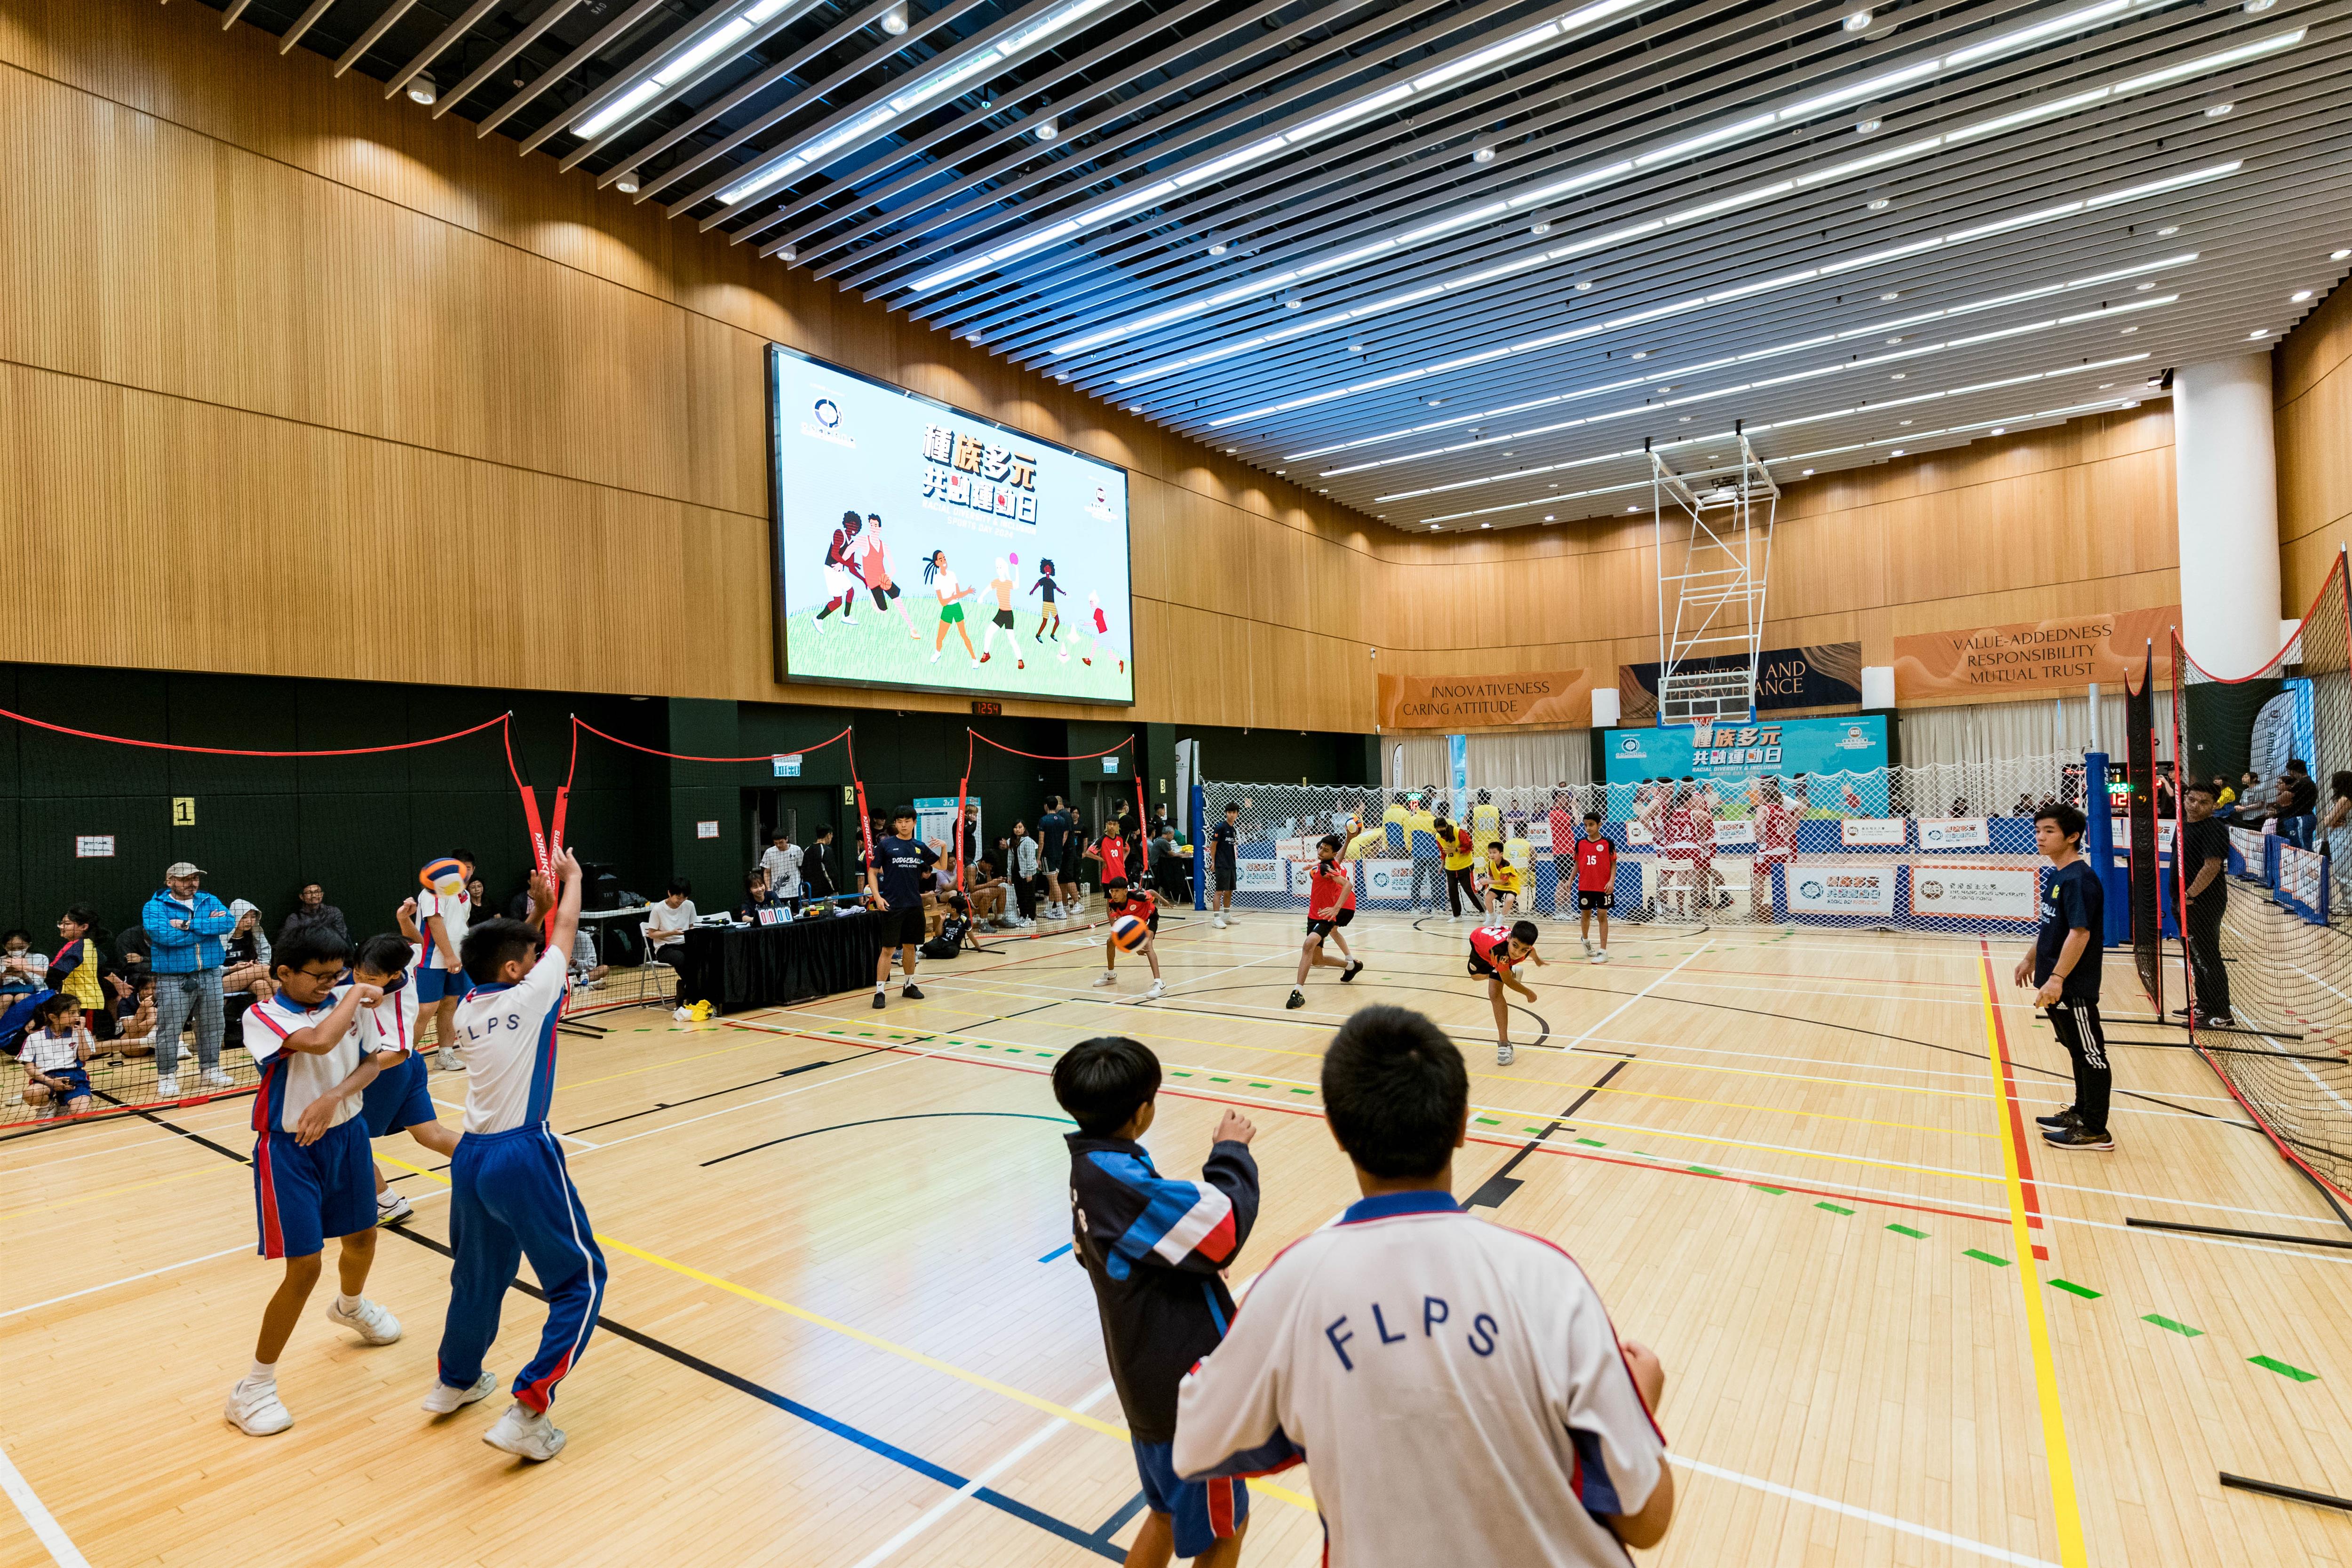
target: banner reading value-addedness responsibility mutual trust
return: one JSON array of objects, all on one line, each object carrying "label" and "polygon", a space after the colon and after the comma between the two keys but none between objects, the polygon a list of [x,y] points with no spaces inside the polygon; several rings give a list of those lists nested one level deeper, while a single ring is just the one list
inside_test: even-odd
[{"label": "banner reading value-addedness responsibility mutual trust", "polygon": [[2178,605],[1904,636],[1893,639],[1897,701],[1964,695],[1990,699],[2078,689],[2094,681],[2120,688],[2126,678],[2139,679],[2150,639],[2154,641],[2157,679],[2169,680],[2169,629],[2180,621],[2179,608]]}]

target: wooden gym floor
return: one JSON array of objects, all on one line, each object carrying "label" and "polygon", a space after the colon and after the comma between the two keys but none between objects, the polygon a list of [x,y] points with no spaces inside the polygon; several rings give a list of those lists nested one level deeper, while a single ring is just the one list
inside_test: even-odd
[{"label": "wooden gym floor", "polygon": [[[0,1563],[645,1564],[1075,1564],[1120,1557],[1140,1501],[1084,1275],[1068,1258],[1063,1127],[1043,1075],[1060,1048],[1104,1031],[1145,1039],[1171,1074],[1150,1144],[1163,1169],[1192,1174],[1224,1104],[1255,1117],[1266,1200],[1235,1280],[1356,1195],[1315,1093],[1319,1048],[1351,1006],[1387,1000],[1424,1009],[1465,1042],[1477,1111],[1456,1187],[1495,1219],[1550,1237],[1580,1258],[1625,1333],[1660,1351],[1681,1507],[1659,1563],[2352,1563],[2352,1517],[2219,1488],[2217,1471],[2352,1492],[2352,1253],[2126,1229],[2126,1215],[2326,1237],[2333,1223],[2187,1052],[2119,1046],[2114,1154],[2060,1154],[2016,1131],[2066,1099],[2063,1055],[2007,978],[2017,948],[1850,932],[1620,928],[1609,968],[1579,963],[1571,930],[1553,926],[1513,1068],[1495,1067],[1482,989],[1463,972],[1465,926],[1370,916],[1349,932],[1371,967],[1346,989],[1318,971],[1305,1012],[1285,1013],[1298,921],[1257,914],[1222,932],[1193,918],[1162,931],[1170,999],[1136,1005],[1149,974],[1128,960],[1118,996],[1093,990],[1100,933],[1051,935],[922,970],[928,1000],[872,1013],[865,994],[686,1026],[650,1008],[604,1014],[603,1040],[565,1038],[554,1121],[613,1268],[603,1327],[555,1407],[571,1446],[548,1466],[524,1468],[477,1441],[503,1395],[436,1424],[420,1413],[447,1292],[440,1163],[404,1137],[376,1145],[418,1213],[382,1244],[371,1289],[407,1327],[399,1344],[370,1350],[319,1321],[324,1285],[280,1367],[294,1428],[257,1441],[220,1419],[278,1269],[253,1258],[247,1100],[0,1142],[0,1435],[16,1508],[0,1509]],[[1321,1550],[1307,1472],[1256,1491],[1246,1563],[1311,1564]],[[516,1295],[490,1365],[509,1376],[534,1344],[541,1308]],[[2109,955],[2111,1011],[2137,1010],[2126,962]],[[2004,1075],[1987,1046],[1999,1029],[2016,1065]],[[435,1076],[453,1117],[463,1080]]]}]

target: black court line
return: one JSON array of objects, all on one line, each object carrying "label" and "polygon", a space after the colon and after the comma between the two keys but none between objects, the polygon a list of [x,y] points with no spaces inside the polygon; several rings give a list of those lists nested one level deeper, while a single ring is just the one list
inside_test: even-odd
[{"label": "black court line", "polygon": [[700,1163],[705,1168],[751,1153],[822,1133],[858,1127],[915,1120],[971,1118],[1013,1119],[1037,1121],[1075,1128],[1076,1123],[1064,1117],[1052,1117],[1036,1114],[993,1111],[958,1111],[953,1112],[913,1113],[834,1124],[777,1138]]},{"label": "black court line", "polygon": [[835,1064],[833,1060],[820,1060],[787,1069],[746,1083],[693,1097],[681,1101],[658,1103],[648,1109],[574,1129],[562,1136],[575,1137],[585,1131],[613,1125],[634,1119],[770,1084],[779,1079]]},{"label": "black court line", "polygon": [[[971,1480],[871,1434],[663,1341],[599,1313],[596,1325],[616,1336],[893,1461],[958,1492],[972,1485]],[[976,1500],[1112,1562],[1123,1562],[1126,1557],[1093,1534],[983,1485],[970,1493]],[[455,1261],[454,1249],[402,1224],[378,1227]],[[249,1165],[250,1158],[154,1117],[159,1123],[236,1163]],[[543,1303],[547,1299],[542,1289],[517,1277],[509,1287]]]},{"label": "black court line", "polygon": [[[846,1440],[958,1492],[973,1485],[971,1479],[864,1430],[662,1340],[599,1313],[596,1326],[627,1342]],[[973,1499],[1112,1562],[1124,1562],[1125,1556],[1097,1536],[983,1485],[969,1493]],[[453,1261],[454,1250],[446,1244],[401,1226],[386,1229]],[[543,1302],[546,1299],[541,1289],[518,1278],[509,1288]]]},{"label": "black court line", "polygon": [[[1160,1011],[1191,1012],[1202,1016],[1257,1022],[1286,1022],[1286,1019],[1255,1019],[1246,1015],[1213,1013],[1209,1010],[1170,1005],[1171,1002],[1236,990],[1254,991],[1260,988],[1255,985],[1234,985],[1210,988],[1183,994],[1182,997],[1171,997],[1148,1005]],[[1506,1005],[1511,1012],[1521,1014],[1533,1020],[1538,1029],[1538,1037],[1528,1044],[1531,1048],[1545,1047],[1545,1043],[1551,1037],[1552,1029],[1547,1018],[1531,1009],[1514,1002]],[[1424,992],[1448,996],[1459,1000],[1471,999],[1462,993],[1433,986],[1408,984],[1383,978],[1379,983],[1384,989]],[[1623,1055],[1627,1053],[1606,1052],[1598,1054]],[[1376,1005],[1368,1000],[1364,1005]],[[1456,1045],[1464,1043],[1456,1038]],[[1474,1042],[1483,1045],[1486,1041]],[[1245,1046],[1235,1048],[1249,1048]]]},{"label": "black court line", "polygon": [[1533,1139],[1522,1146],[1463,1204],[1465,1208],[1479,1206],[1500,1207],[1524,1183],[1510,1173],[1557,1133],[1564,1129],[1575,1113],[1630,1062],[1622,1060],[1616,1062]]},{"label": "black court line", "polygon": [[127,1110],[131,1115],[187,1139],[202,1147],[243,1164],[252,1164],[251,1154],[237,1152],[173,1122],[157,1113],[142,1107],[129,1105],[102,1091],[97,1091],[98,1096]]}]

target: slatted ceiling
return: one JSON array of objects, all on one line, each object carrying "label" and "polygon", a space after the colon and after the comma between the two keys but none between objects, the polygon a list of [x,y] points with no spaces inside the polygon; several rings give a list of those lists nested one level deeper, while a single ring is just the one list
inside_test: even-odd
[{"label": "slatted ceiling", "polygon": [[[252,0],[236,18],[338,58],[392,87],[415,69],[455,83],[438,104],[604,181],[638,169],[638,197],[811,269],[1403,528],[1454,512],[1547,499],[1483,519],[1499,529],[1647,505],[1638,446],[1761,424],[1760,451],[1828,472],[1881,459],[1902,431],[1909,451],[1980,439],[1974,427],[2126,395],[2147,373],[2120,365],[2105,391],[2041,381],[1884,412],[1864,404],[2136,352],[2147,371],[2239,350],[2257,326],[2282,336],[2303,312],[2285,295],[2334,287],[2352,176],[2352,0],[2242,5],[2145,0],[2087,19],[2084,3],[1884,5],[1862,37],[1839,26],[1849,4],[1699,0],[1583,14],[1570,34],[928,291],[912,285],[935,272],[1512,37],[1567,8],[1507,0],[1474,6],[1112,0],[1040,46],[730,210],[714,194],[824,125],[1051,9],[1048,0],[965,0],[918,12],[902,37],[879,31],[880,6],[837,0],[778,8],[680,93],[589,143],[566,130],[589,102],[614,100],[751,0],[570,0],[485,8],[476,0]],[[1460,415],[1627,377],[1638,347],[1647,373],[1720,359],[2192,250],[2197,261],[2151,277],[2179,302],[2116,321],[1924,356],[1869,394],[1867,369],[1554,431],[1516,441],[1330,475],[1323,472],[1465,440]],[[2039,43],[1937,73],[1354,263],[1295,285],[1303,308],[1285,310],[1270,291],[1151,327],[1134,321],[1541,185],[2044,23]],[[1366,379],[1718,291],[1739,283],[2237,159],[2226,178],[1281,413],[1255,412]],[[1784,179],[1792,189],[1750,205],[1197,364],[1171,362]],[[1792,183],[1834,163],[2301,29],[2296,46],[1801,190]],[[1564,404],[1494,421],[1517,429],[1833,363],[1865,347],[1853,340]],[[1916,329],[1928,342],[2117,303],[2129,284],[2021,302]],[[1449,427],[1306,460],[1292,455],[1450,417]],[[1379,499],[1559,463],[1580,466],[1394,502]],[[1064,128],[1050,144],[1029,133],[1049,110]],[[1099,346],[1055,353],[1076,338],[1115,330]]]}]

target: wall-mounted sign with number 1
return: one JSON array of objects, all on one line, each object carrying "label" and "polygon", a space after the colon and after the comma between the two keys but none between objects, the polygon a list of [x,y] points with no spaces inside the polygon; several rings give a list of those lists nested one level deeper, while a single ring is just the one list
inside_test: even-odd
[{"label": "wall-mounted sign with number 1", "polygon": [[175,826],[195,826],[195,802],[194,797],[172,797],[172,824]]}]

